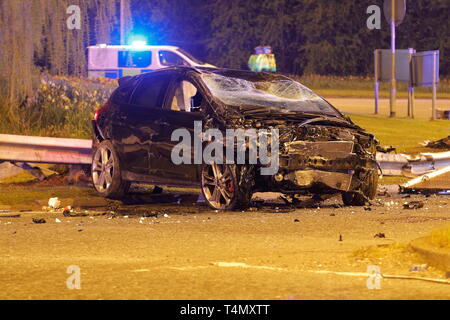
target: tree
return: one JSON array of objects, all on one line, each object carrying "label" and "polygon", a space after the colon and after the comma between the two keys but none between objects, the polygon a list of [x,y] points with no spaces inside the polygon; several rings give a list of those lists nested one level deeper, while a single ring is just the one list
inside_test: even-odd
[{"label": "tree", "polygon": [[[254,47],[263,44],[273,45],[281,72],[298,74],[307,73],[330,75],[364,75],[373,74],[373,53],[376,48],[390,48],[390,31],[388,23],[383,18],[381,30],[369,30],[366,23],[368,16],[365,11],[370,4],[383,5],[383,0],[375,0],[370,3],[364,1],[348,0],[297,0],[223,1],[214,0],[212,6],[211,40],[208,44],[209,60],[217,65],[229,67],[245,67],[246,62]],[[450,62],[448,58],[450,47],[449,37],[450,23],[449,15],[450,0],[416,0],[408,2],[408,10],[405,21],[398,29],[398,48],[405,48],[413,47],[419,50],[441,49],[441,74],[450,75]]]},{"label": "tree", "polygon": [[211,21],[211,2],[206,2],[203,0],[141,0],[132,0],[132,11],[134,23],[134,33],[146,35],[149,44],[158,45],[173,45],[182,47],[201,59],[205,59],[207,54],[205,49],[212,36],[210,29]]},{"label": "tree", "polygon": [[[0,32],[0,80],[4,89],[0,94],[11,104],[25,102],[33,97],[34,84],[40,73],[44,72],[55,75],[65,75],[84,76],[86,72],[86,47],[94,42],[109,43],[114,35],[113,31],[117,29],[118,17],[118,1],[88,0],[1,0],[0,5],[0,24],[2,32]],[[82,28],[78,30],[69,30],[67,26],[67,8],[71,5],[76,5],[80,7],[82,15]]]}]

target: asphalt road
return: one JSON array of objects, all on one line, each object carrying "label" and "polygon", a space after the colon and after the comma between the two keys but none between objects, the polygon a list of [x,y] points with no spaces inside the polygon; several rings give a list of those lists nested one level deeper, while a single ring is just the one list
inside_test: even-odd
[{"label": "asphalt road", "polygon": [[[450,299],[450,285],[414,280],[381,279],[380,290],[368,290],[366,271],[371,264],[379,266],[383,274],[427,277],[443,279],[444,273],[431,267],[422,272],[410,272],[410,268],[425,262],[408,248],[409,241],[426,235],[435,228],[450,223],[449,198],[416,196],[411,199],[395,197],[384,197],[369,211],[359,208],[334,208],[339,199],[332,199],[319,209],[276,210],[274,206],[265,206],[256,211],[232,213],[216,213],[197,205],[135,205],[116,208],[115,214],[102,215],[105,211],[100,209],[90,210],[85,217],[65,217],[60,213],[36,212],[21,212],[19,218],[0,218],[0,299],[282,299]],[[402,210],[402,202],[417,199],[425,201],[425,208],[416,211]],[[67,283],[77,286],[76,273],[67,274],[69,266],[79,267],[81,289],[69,290]],[[44,218],[47,224],[34,224],[32,218]],[[158,217],[141,218],[146,215],[158,213]],[[374,238],[381,233],[386,237]]]}]

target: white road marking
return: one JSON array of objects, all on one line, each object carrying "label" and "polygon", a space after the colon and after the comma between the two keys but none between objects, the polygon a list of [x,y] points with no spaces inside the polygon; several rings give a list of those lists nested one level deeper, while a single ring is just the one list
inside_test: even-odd
[{"label": "white road marking", "polygon": [[257,266],[249,265],[244,263],[230,262],[217,262],[212,264],[219,267],[232,268],[240,268],[259,269],[276,271],[287,271],[287,269],[275,267],[265,266]]}]

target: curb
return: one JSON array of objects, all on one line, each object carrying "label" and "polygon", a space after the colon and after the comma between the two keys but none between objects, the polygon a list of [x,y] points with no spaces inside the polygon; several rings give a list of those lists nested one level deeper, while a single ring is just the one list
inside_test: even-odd
[{"label": "curb", "polygon": [[434,266],[443,270],[446,272],[450,272],[450,250],[437,247],[432,245],[428,237],[424,238],[421,238],[414,240],[410,243],[411,248],[422,256],[428,261],[430,265]]}]

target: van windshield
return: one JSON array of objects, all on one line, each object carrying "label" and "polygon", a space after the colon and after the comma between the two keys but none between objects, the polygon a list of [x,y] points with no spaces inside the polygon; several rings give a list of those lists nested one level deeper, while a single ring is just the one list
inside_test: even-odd
[{"label": "van windshield", "polygon": [[274,111],[323,114],[337,117],[341,117],[340,113],[326,101],[311,90],[301,84],[286,77],[261,73],[245,72],[230,72],[204,73],[202,78],[212,94],[226,105],[252,109],[259,107],[257,112],[266,112],[270,113]]},{"label": "van windshield", "polygon": [[188,58],[192,61],[196,63],[197,64],[202,65],[206,64],[204,62],[198,59],[186,51],[180,48],[177,48],[177,52],[178,51]]}]

